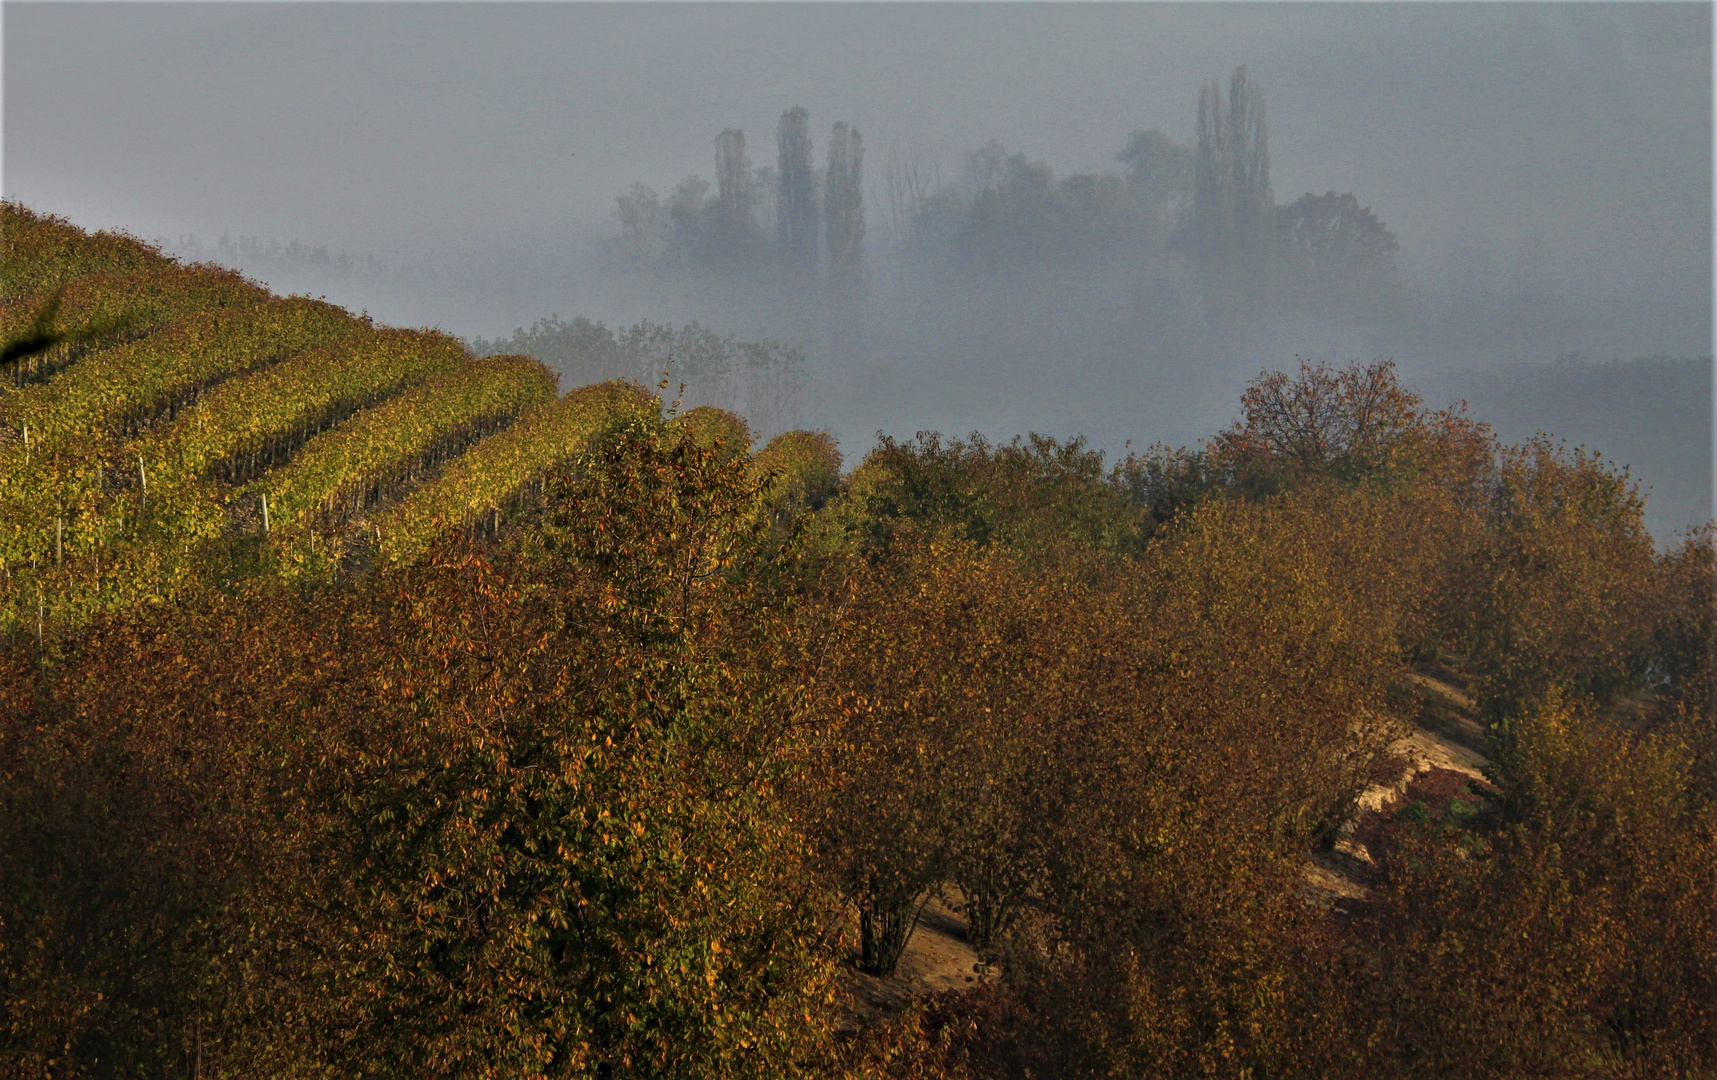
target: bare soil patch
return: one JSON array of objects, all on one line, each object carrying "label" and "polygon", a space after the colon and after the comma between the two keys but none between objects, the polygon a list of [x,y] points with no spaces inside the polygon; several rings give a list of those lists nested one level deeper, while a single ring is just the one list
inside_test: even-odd
[{"label": "bare soil patch", "polygon": [[848,1022],[853,1025],[876,1016],[897,1014],[916,996],[974,989],[994,981],[1000,976],[997,967],[987,964],[967,939],[967,921],[940,896],[927,902],[895,973],[883,979],[858,970],[858,927],[856,915],[849,912],[843,930],[844,957],[839,982],[847,997]]}]

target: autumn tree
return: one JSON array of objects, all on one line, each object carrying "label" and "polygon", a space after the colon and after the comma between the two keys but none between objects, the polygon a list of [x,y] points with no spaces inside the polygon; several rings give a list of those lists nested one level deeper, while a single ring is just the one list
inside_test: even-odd
[{"label": "autumn tree", "polygon": [[1643,498],[1626,473],[1580,447],[1572,451],[1544,435],[1524,445],[1504,449],[1486,516],[1486,534],[1458,583],[1464,620],[1461,635],[1474,670],[1480,702],[1492,719],[1502,719],[1531,707],[1553,689],[1593,695],[1604,701],[1640,688],[1648,673],[1651,627],[1648,606],[1653,574],[1652,541],[1643,524]]},{"label": "autumn tree", "polygon": [[1243,420],[1214,440],[1217,452],[1251,483],[1282,485],[1295,476],[1328,475],[1348,482],[1383,476],[1407,463],[1403,459],[1413,450],[1410,437],[1420,423],[1420,398],[1397,381],[1392,361],[1338,368],[1302,361],[1297,378],[1280,371],[1263,373],[1242,393]]},{"label": "autumn tree", "polygon": [[995,944],[1038,884],[1043,857],[1034,804],[1053,781],[1053,762],[1040,753],[1047,730],[1035,697],[1048,653],[1038,647],[1047,616],[1042,589],[1004,548],[981,549],[946,529],[905,525],[895,532],[886,551],[850,562],[829,584],[838,600],[839,621],[811,625],[805,694],[822,733],[804,798],[822,861],[838,879],[859,915],[861,964],[873,973],[888,974],[899,960],[923,905],[944,882],[955,886],[976,944]]},{"label": "autumn tree", "polygon": [[1412,824],[1382,858],[1374,911],[1358,923],[1310,1009],[1331,1021],[1314,1072],[1330,1076],[1557,1075],[1579,1077],[1703,1075],[1711,1069],[1717,1038],[1717,922],[1709,899],[1717,887],[1717,819],[1685,729],[1629,730],[1561,691],[1552,691],[1518,715],[1495,776],[1502,790],[1493,806],[1463,820],[1443,817]]},{"label": "autumn tree", "polygon": [[1682,707],[1695,721],[1702,719],[1707,732],[1712,765],[1717,765],[1717,551],[1717,528],[1709,526],[1687,534],[1681,542],[1658,556],[1653,593],[1653,644],[1652,683],[1671,707]]},{"label": "autumn tree", "polygon": [[849,479],[843,499],[830,508],[829,524],[853,535],[862,548],[882,547],[895,530],[910,524],[952,528],[956,534],[982,546],[1001,545],[1039,566],[1053,565],[1073,551],[1126,552],[1140,542],[1139,520],[1121,494],[1105,481],[1101,454],[1079,439],[1062,442],[1036,433],[996,446],[975,435],[967,440],[946,440],[932,431],[905,442],[884,438]]},{"label": "autumn tree", "polygon": [[1033,1068],[1068,1075],[1193,1075],[1230,1069],[1295,1075],[1306,1029],[1299,1004],[1306,990],[1317,916],[1298,895],[1303,853],[1340,820],[1376,756],[1397,731],[1383,693],[1398,660],[1392,614],[1412,601],[1398,590],[1411,571],[1375,529],[1389,508],[1369,492],[1300,491],[1265,504],[1226,499],[1203,502],[1157,538],[1139,562],[1058,615],[1044,633],[1064,634],[1061,702],[1048,744],[1060,776],[1045,807],[1049,856],[1033,919],[1007,954],[1009,984],[1029,1011],[1022,1053]]},{"label": "autumn tree", "polygon": [[[455,535],[426,561],[346,589],[306,595],[280,589],[147,623],[125,623],[88,641],[75,666],[39,682],[30,662],[0,671],[6,773],[5,874],[0,983],[7,1000],[6,1062],[79,1072],[110,1063],[131,1071],[319,1075],[329,1072],[544,1075],[766,1076],[809,1070],[827,1051],[827,966],[816,944],[828,903],[805,868],[803,843],[774,793],[788,717],[767,676],[785,639],[741,563],[772,549],[750,544],[758,492],[747,461],[661,424],[642,407],[552,485],[551,512],[541,531],[475,549]],[[111,848],[99,838],[119,824],[129,840]],[[145,681],[113,675],[146,664]],[[85,798],[53,798],[72,783]]]}]

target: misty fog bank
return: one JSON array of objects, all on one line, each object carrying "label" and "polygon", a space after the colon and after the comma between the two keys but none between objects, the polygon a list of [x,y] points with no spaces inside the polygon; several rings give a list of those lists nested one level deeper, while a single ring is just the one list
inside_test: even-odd
[{"label": "misty fog bank", "polygon": [[[1658,536],[1711,516],[1711,11],[1707,5],[197,5],[6,5],[5,192],[82,225],[173,237],[168,249],[237,266],[284,292],[310,292],[397,325],[431,325],[494,342],[553,314],[622,329],[643,320],[803,348],[810,384],[787,422],[830,428],[854,461],[880,432],[1084,435],[1113,457],[1132,443],[1196,444],[1231,421],[1247,380],[1295,361],[1392,358],[1433,405],[1464,396],[1510,440],[1544,429],[1627,462],[1653,491],[1649,520]],[[1610,366],[1647,355],[1686,360]]]},{"label": "misty fog bank", "polygon": [[[1435,406],[1463,399],[1507,441],[1520,442],[1543,430],[1627,464],[1648,493],[1648,525],[1660,540],[1712,517],[1712,368],[1708,359],[1636,316],[1535,291],[1475,295],[1436,290],[1412,320],[1394,327],[1309,325],[1288,320],[1222,337],[1201,326],[1191,288],[1179,306],[1142,307],[1137,283],[1113,267],[1065,267],[1004,275],[925,274],[878,257],[858,298],[787,297],[768,284],[604,271],[595,227],[582,241],[535,257],[469,258],[436,272],[335,251],[288,259],[285,244],[230,242],[224,254],[277,289],[321,295],[399,325],[438,325],[468,338],[503,339],[545,316],[588,317],[618,331],[645,319],[680,325],[695,322],[724,336],[804,345],[810,384],[799,405],[773,425],[829,428],[853,464],[883,433],[902,438],[924,429],[1005,439],[1033,430],[1065,438],[1083,434],[1114,461],[1132,444],[1196,445],[1236,419],[1240,390],[1264,368],[1290,368],[1298,356],[1335,362],[1393,356],[1407,381]],[[188,254],[219,255],[214,242],[166,245]],[[563,390],[577,373],[563,365]]]}]

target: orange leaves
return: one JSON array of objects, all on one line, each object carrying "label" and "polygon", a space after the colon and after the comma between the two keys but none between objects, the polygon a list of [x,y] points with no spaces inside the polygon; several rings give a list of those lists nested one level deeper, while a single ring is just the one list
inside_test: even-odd
[{"label": "orange leaves", "polygon": [[1347,479],[1388,467],[1391,457],[1405,448],[1407,435],[1418,424],[1420,398],[1397,383],[1392,361],[1363,365],[1355,363],[1338,370],[1302,360],[1298,378],[1291,379],[1285,372],[1265,372],[1247,388],[1240,399],[1246,420],[1215,440],[1220,453],[1235,459],[1277,458],[1291,468],[1306,473],[1327,471]]}]

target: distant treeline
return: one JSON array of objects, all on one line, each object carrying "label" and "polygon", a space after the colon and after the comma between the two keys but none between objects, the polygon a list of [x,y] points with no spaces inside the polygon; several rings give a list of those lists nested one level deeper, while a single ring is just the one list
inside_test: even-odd
[{"label": "distant treeline", "polygon": [[862,174],[863,146],[859,129],[840,122],[833,126],[823,168],[813,169],[808,110],[797,106],[783,113],[778,127],[778,165],[753,167],[741,129],[725,129],[715,140],[715,184],[695,175],[682,180],[666,198],[641,182],[616,201],[622,234],[611,248],[613,254],[631,262],[675,262],[713,269],[756,272],[773,267],[787,280],[816,279],[822,262],[836,280],[856,275],[862,258],[865,223]]},{"label": "distant treeline", "polygon": [[803,349],[771,340],[744,343],[693,323],[678,328],[646,320],[617,332],[581,316],[567,322],[556,314],[515,331],[511,337],[490,340],[479,337],[470,343],[474,355],[522,354],[532,357],[559,373],[568,385],[579,386],[610,380],[622,380],[663,389],[669,398],[681,398],[688,407],[705,405],[741,414],[759,431],[774,432],[794,426],[808,409],[810,388]]},{"label": "distant treeline", "polygon": [[[1389,314],[1400,302],[1394,259],[1400,245],[1384,223],[1352,193],[1308,193],[1283,206],[1273,199],[1263,93],[1242,68],[1236,69],[1225,94],[1214,80],[1200,89],[1194,141],[1184,143],[1158,130],[1135,132],[1116,156],[1120,174],[1075,173],[1058,178],[1051,167],[993,141],[967,154],[960,178],[949,184],[914,155],[890,149],[881,182],[895,254],[913,261],[945,261],[992,270],[1047,264],[1119,260],[1181,270],[1197,281],[1208,316],[1218,324],[1287,308],[1341,316]],[[716,184],[689,176],[665,198],[641,182],[617,200],[621,235],[610,243],[610,254],[626,263],[776,277],[789,282],[817,279],[820,253],[832,278],[851,279],[862,262],[865,224],[857,130],[836,124],[826,169],[813,172],[806,110],[794,107],[780,117],[778,165],[754,168],[745,156],[744,132],[729,128],[716,141]]]},{"label": "distant treeline", "polygon": [[254,276],[277,274],[309,278],[379,278],[389,274],[389,268],[369,254],[361,256],[345,251],[332,251],[325,245],[308,245],[296,240],[286,243],[266,241],[254,236],[231,237],[223,234],[213,243],[206,243],[194,235],[182,236],[175,242],[158,236],[150,241],[164,251],[189,262],[210,262],[241,269]]}]

